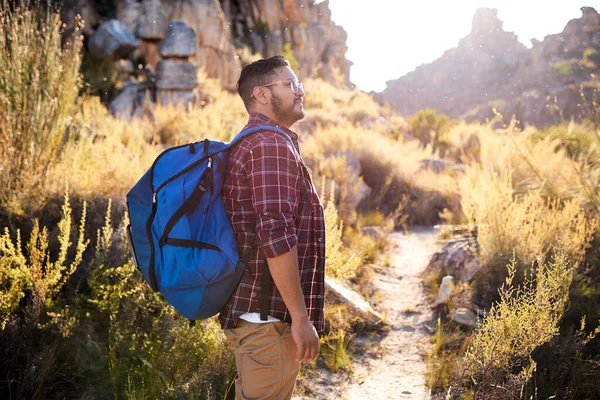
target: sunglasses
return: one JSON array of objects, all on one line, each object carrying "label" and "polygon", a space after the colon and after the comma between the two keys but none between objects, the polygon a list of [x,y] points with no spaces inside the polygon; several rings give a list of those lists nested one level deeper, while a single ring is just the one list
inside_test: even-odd
[{"label": "sunglasses", "polygon": [[[295,79],[290,79],[288,80],[283,80],[272,82],[264,85],[260,85],[258,86],[267,87],[277,85],[283,83],[288,84],[294,94],[298,94],[301,90],[304,94],[304,85],[299,81]],[[253,93],[250,98],[254,97]]]}]

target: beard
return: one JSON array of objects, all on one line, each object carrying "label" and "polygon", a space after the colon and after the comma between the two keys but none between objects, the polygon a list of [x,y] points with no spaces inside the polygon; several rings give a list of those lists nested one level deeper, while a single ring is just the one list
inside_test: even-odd
[{"label": "beard", "polygon": [[303,107],[298,108],[296,99],[295,98],[291,105],[285,105],[282,98],[273,92],[272,92],[271,103],[273,112],[277,119],[277,121],[286,124],[288,127],[292,125],[296,122],[304,118],[305,114]]}]

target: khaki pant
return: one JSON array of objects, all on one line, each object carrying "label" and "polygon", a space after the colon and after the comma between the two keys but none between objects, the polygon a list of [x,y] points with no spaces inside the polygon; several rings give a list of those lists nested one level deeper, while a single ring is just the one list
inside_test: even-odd
[{"label": "khaki pant", "polygon": [[291,334],[290,326],[283,322],[261,323],[252,323],[240,319],[236,328],[224,330],[225,334],[234,349],[238,377],[235,382],[236,390],[236,400],[277,400],[290,399],[292,394],[301,364],[295,361],[297,348]]}]

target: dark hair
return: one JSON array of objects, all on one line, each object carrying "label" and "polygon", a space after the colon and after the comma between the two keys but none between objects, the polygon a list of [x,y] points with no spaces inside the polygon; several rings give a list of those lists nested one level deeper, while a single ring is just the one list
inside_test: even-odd
[{"label": "dark hair", "polygon": [[247,110],[250,105],[253,101],[251,97],[253,91],[255,87],[270,83],[270,79],[278,72],[277,70],[290,65],[289,61],[281,55],[279,55],[266,59],[261,59],[246,66],[242,69],[237,85],[238,92],[244,103]]}]

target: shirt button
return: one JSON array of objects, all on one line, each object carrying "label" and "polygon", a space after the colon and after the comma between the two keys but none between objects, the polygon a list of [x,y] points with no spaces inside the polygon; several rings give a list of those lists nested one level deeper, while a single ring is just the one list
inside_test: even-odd
[{"label": "shirt button", "polygon": [[318,295],[317,298],[320,299],[323,297],[320,295]]},{"label": "shirt button", "polygon": [[318,242],[322,242],[322,238],[319,237],[318,240]]},{"label": "shirt button", "polygon": [[254,290],[251,294],[251,298],[256,298],[257,296],[257,294]]}]

